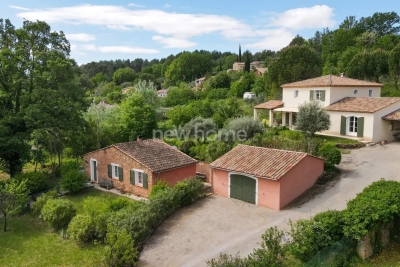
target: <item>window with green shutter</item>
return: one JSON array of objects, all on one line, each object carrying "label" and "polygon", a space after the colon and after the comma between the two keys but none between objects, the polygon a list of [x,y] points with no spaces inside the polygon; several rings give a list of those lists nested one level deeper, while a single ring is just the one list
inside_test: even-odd
[{"label": "window with green shutter", "polygon": [[148,188],[148,175],[146,173],[142,173],[143,177],[143,188]]},{"label": "window with green shutter", "polygon": [[358,117],[357,124],[358,124],[357,133],[357,137],[363,137],[364,127],[364,117]]},{"label": "window with green shutter", "polygon": [[122,167],[118,167],[118,175],[119,181],[123,181],[123,168]]},{"label": "window with green shutter", "polygon": [[312,90],[310,90],[310,101],[313,101],[314,99],[314,91]]},{"label": "window with green shutter", "polygon": [[325,93],[326,91],[325,90],[321,90],[320,93],[321,93],[320,100],[322,102],[326,101],[325,100]]},{"label": "window with green shutter", "polygon": [[108,164],[108,177],[111,178],[112,178],[112,165],[110,164]]},{"label": "window with green shutter", "polygon": [[285,122],[288,127],[289,125],[289,112],[286,112],[285,117]]},{"label": "window with green shutter", "polygon": [[134,170],[130,170],[130,183],[133,185],[135,185],[135,171]]},{"label": "window with green shutter", "polygon": [[345,116],[341,116],[340,132],[341,135],[346,135],[346,124],[347,118]]}]

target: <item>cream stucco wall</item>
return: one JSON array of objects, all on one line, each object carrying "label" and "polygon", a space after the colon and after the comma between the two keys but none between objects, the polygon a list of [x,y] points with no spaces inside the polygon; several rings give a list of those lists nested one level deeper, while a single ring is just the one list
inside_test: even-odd
[{"label": "cream stucco wall", "polygon": [[[374,113],[375,118],[374,120],[373,131],[374,139],[373,137],[373,142],[377,142],[386,140],[388,141],[392,141],[394,140],[393,135],[395,132],[399,132],[400,130],[394,131],[392,131],[391,122],[392,121],[387,121],[382,119],[382,117],[398,109],[400,109],[400,102],[397,102]],[[395,123],[394,128],[400,129],[399,124],[400,123],[396,122]]]},{"label": "cream stucco wall", "polygon": [[[310,91],[323,90],[325,90],[325,101],[320,103],[325,107],[344,98],[349,97],[369,97],[369,90],[372,90],[372,97],[380,97],[381,88],[377,87],[373,88],[365,87],[316,87],[314,88],[283,88],[283,96],[284,108],[293,108],[297,107],[301,104],[310,100]],[[298,90],[298,97],[295,97],[295,91]],[[354,91],[357,90],[357,94],[355,96]]]}]

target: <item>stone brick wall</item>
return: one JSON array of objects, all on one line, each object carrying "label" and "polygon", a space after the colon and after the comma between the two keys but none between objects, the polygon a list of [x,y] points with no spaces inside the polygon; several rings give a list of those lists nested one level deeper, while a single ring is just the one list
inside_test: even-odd
[{"label": "stone brick wall", "polygon": [[[124,153],[113,147],[110,147],[98,150],[83,156],[86,175],[90,178],[91,176],[90,165],[91,159],[97,160],[98,184],[103,178],[112,180],[113,185],[116,189],[125,191],[127,193],[131,193],[143,197],[148,197],[152,187],[156,183],[157,179],[166,179],[171,186],[178,181],[195,176],[196,172],[196,165],[194,164],[171,170],[157,174],[158,173],[153,173],[147,168]],[[146,189],[139,185],[130,185],[130,170],[135,169],[143,170],[148,176],[148,188]],[[108,164],[112,163],[117,164],[123,169],[123,181],[119,181],[117,178],[108,178]]]},{"label": "stone brick wall", "polygon": [[[104,178],[112,180],[114,187],[125,192],[134,194],[138,196],[147,197],[150,191],[153,184],[153,175],[151,171],[141,164],[135,161],[130,157],[113,147],[109,147],[109,148],[98,150],[84,156],[85,171],[89,178],[90,176],[90,159],[97,159],[98,183]],[[138,185],[130,185],[130,169],[136,169],[143,170],[148,176],[148,189],[142,187]],[[119,181],[117,178],[108,178],[108,164],[112,163],[117,164],[123,169],[123,181]]]}]

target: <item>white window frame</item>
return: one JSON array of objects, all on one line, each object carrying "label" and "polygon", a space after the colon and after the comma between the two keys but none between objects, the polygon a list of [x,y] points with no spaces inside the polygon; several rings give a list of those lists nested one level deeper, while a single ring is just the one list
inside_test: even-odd
[{"label": "white window frame", "polygon": [[[96,159],[91,158],[90,161],[90,167],[91,181],[98,181],[98,164]],[[96,177],[94,177],[94,173],[95,171],[93,167],[93,163],[96,162]]]},{"label": "white window frame", "polygon": [[298,90],[294,90],[294,98],[298,98],[298,93],[299,91]]},{"label": "white window frame", "polygon": [[113,163],[111,163],[112,169],[112,178],[117,179],[119,179],[119,167],[121,167],[117,164]]},{"label": "white window frame", "polygon": [[314,92],[315,100],[317,101],[321,101],[322,93],[322,91],[320,90],[315,90]]},{"label": "white window frame", "polygon": [[372,97],[373,93],[373,89],[369,89],[368,94],[369,97]]},{"label": "white window frame", "polygon": [[[137,169],[133,169],[133,170],[135,173],[135,185],[143,186],[143,175],[144,171],[142,170]],[[140,184],[139,179],[139,172],[141,177],[142,182]]]}]

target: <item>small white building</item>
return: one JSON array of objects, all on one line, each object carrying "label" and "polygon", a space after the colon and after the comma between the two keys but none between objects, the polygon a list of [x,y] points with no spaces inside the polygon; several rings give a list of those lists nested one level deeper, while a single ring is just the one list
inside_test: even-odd
[{"label": "small white building", "polygon": [[282,85],[283,91],[282,100],[272,100],[254,107],[254,116],[257,117],[257,109],[266,109],[270,110],[270,123],[272,126],[273,120],[273,113],[277,111],[282,112],[282,124],[294,128],[299,105],[309,101],[318,101],[327,111],[330,116],[331,122],[331,126],[329,130],[323,133],[334,135],[358,137],[363,140],[377,142],[386,140],[389,141],[394,140],[393,134],[400,131],[400,98],[384,97],[380,97],[382,84],[349,78],[340,76],[328,75],[324,76],[297,82]]},{"label": "small white building", "polygon": [[200,78],[195,80],[195,86],[201,86],[204,82],[206,78],[204,77]]},{"label": "small white building", "polygon": [[167,95],[167,90],[166,89],[162,89],[157,91],[157,96],[160,97],[166,97]]},{"label": "small white building", "polygon": [[245,92],[243,96],[243,99],[252,99],[256,98],[256,94],[255,94],[251,92]]}]

